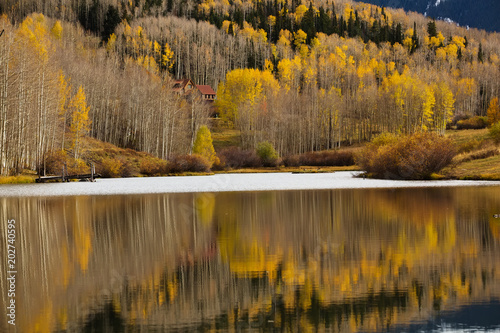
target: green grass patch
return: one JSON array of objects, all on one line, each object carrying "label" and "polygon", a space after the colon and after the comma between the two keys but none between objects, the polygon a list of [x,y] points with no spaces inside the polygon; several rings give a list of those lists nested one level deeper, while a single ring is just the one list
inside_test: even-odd
[{"label": "green grass patch", "polygon": [[211,133],[214,149],[219,152],[221,149],[233,146],[240,146],[241,142],[241,132],[237,130],[233,129],[224,129],[219,131],[215,130]]}]

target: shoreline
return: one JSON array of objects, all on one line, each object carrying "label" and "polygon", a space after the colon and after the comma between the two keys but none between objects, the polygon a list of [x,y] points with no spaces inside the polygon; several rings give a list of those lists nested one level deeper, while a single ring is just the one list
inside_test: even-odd
[{"label": "shoreline", "polygon": [[462,180],[425,180],[419,181],[397,180],[385,180],[355,177],[361,171],[340,171],[327,173],[286,173],[282,172],[268,173],[225,173],[201,176],[138,177],[126,178],[97,179],[95,183],[85,182],[30,184],[11,184],[0,186],[0,197],[43,197],[72,196],[129,195],[152,194],[185,193],[236,192],[263,191],[310,190],[352,189],[414,188],[488,186],[500,186],[500,181]]}]

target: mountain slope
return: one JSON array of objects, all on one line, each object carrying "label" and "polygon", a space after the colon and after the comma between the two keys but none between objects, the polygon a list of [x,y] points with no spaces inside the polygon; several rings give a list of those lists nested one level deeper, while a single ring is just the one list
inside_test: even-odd
[{"label": "mountain slope", "polygon": [[468,26],[491,31],[500,31],[500,20],[497,19],[500,12],[500,1],[496,0],[485,0],[481,1],[465,0],[364,0],[364,2],[386,7],[398,8],[402,8],[408,11],[415,11],[426,15],[430,17],[439,18],[448,18],[456,22],[462,26]]}]

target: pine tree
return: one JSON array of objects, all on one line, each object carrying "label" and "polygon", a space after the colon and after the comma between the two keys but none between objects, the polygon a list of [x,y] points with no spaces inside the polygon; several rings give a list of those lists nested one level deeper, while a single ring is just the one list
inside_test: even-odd
[{"label": "pine tree", "polygon": [[433,19],[433,21],[430,21],[427,26],[427,30],[429,38],[433,37],[437,37],[438,35],[437,30],[436,23]]}]

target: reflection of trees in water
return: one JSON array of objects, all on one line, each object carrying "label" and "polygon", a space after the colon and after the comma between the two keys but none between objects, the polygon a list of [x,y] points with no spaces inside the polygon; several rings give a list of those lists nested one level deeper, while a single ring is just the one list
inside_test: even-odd
[{"label": "reflection of trees in water", "polygon": [[500,199],[490,187],[464,189],[425,189],[310,191],[129,196],[99,198],[75,197],[60,199],[2,199],[1,219],[14,215],[18,221],[19,270],[25,274],[18,283],[23,286],[18,299],[23,312],[31,315],[20,318],[20,328],[74,329],[85,321],[89,327],[152,327],[237,329],[246,327],[279,328],[293,331],[310,328],[328,328],[335,331],[380,330],[413,320],[425,319],[433,312],[500,295],[500,273],[495,269],[500,263],[500,246],[489,217],[500,204]]}]

